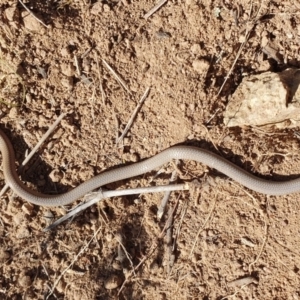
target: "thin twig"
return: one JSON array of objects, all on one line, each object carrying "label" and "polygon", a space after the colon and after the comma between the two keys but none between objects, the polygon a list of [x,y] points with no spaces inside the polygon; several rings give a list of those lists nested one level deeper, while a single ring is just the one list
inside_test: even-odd
[{"label": "thin twig", "polygon": [[62,113],[56,120],[49,128],[45,134],[42,137],[36,145],[32,150],[30,153],[22,163],[22,166],[26,165],[27,163],[38,149],[42,144],[48,138],[55,128],[61,121],[65,116],[65,113]]},{"label": "thin twig", "polygon": [[[262,5],[261,5],[256,15],[254,23],[253,21],[250,29],[246,28],[246,34],[245,32],[244,42],[241,44],[237,54],[233,63],[223,82],[223,83],[218,92],[217,96],[219,96],[225,85],[234,68],[236,63],[239,58],[244,47],[248,41],[248,40],[250,33],[254,27],[258,19],[258,16],[261,9]],[[252,7],[251,5],[250,13],[249,15],[251,16]]]},{"label": "thin twig", "polygon": [[45,27],[48,28],[48,27],[43,21],[36,17],[36,16],[24,3],[20,0],[19,0],[20,4],[32,15],[35,19]]},{"label": "thin twig", "polygon": [[167,2],[167,0],[161,0],[151,9],[150,10],[150,11],[144,15],[145,20],[146,19],[148,18],[153,14]]},{"label": "thin twig", "polygon": [[[57,119],[49,128],[36,145],[31,151],[22,163],[21,166],[21,167],[25,166],[35,153],[42,144],[49,136],[53,131],[55,128],[61,121],[64,118],[65,114],[66,113],[62,113]],[[9,186],[7,185],[9,184],[5,184],[0,193],[0,197],[1,196],[5,193]]]},{"label": "thin twig", "polygon": [[96,57],[96,61],[98,72],[99,82],[100,88],[102,99],[102,104],[105,104],[105,97],[106,97],[105,93],[103,89],[101,77],[99,63],[97,55]]},{"label": "thin twig", "polygon": [[193,246],[192,247],[189,257],[190,259],[192,255],[195,247],[197,243],[198,239],[199,236],[201,232],[205,227],[211,216],[214,210],[216,204],[216,200],[215,200],[209,213],[204,223],[199,229],[196,235]]},{"label": "thin twig", "polygon": [[84,210],[90,206],[106,198],[114,197],[118,196],[138,194],[145,193],[164,192],[170,190],[168,191],[181,190],[188,190],[189,188],[188,184],[178,184],[174,185],[157,186],[140,188],[132,189],[121,190],[109,191],[102,191],[91,194],[93,195],[93,199],[89,200],[88,202],[78,206],[67,214],[53,223],[49,226],[42,231],[48,231],[54,228],[58,225],[64,221],[77,214]]},{"label": "thin twig", "polygon": [[73,265],[78,259],[78,258],[87,248],[98,233],[102,228],[102,226],[100,226],[96,232],[95,232],[93,236],[83,248],[81,248],[77,255],[74,258],[68,267],[64,269],[62,273],[59,276],[55,282],[52,288],[46,298],[46,300],[52,295],[56,287],[61,279],[64,275]]},{"label": "thin twig", "polygon": [[115,236],[115,238],[118,242],[119,243],[118,248],[118,256],[117,258],[121,264],[124,262],[125,254],[130,264],[132,268],[133,273],[134,271],[134,266],[129,254],[126,249],[124,245],[122,234],[118,233]]},{"label": "thin twig", "polygon": [[150,87],[148,87],[141,98],[131,116],[131,117],[128,122],[123,132],[119,138],[118,137],[117,143],[119,143],[123,140],[124,136],[125,136],[132,125],[133,122],[136,116],[136,115],[140,109],[149,93],[150,89]]},{"label": "thin twig", "polygon": [[176,231],[173,243],[173,251],[175,251],[175,244],[178,239],[182,225],[184,217],[187,211],[189,201],[185,201],[185,207],[183,209],[181,217]]},{"label": "thin twig", "polygon": [[75,54],[74,58],[76,69],[78,76],[81,77],[81,72],[78,59],[76,55]]},{"label": "thin twig", "polygon": [[212,113],[212,115],[206,123],[205,121],[205,126],[209,125],[209,124],[211,121],[216,115],[220,110],[222,108],[218,108],[214,113],[213,115]]},{"label": "thin twig", "polygon": [[111,67],[103,58],[102,60],[103,62],[106,67],[113,75],[123,88],[130,94],[131,94],[131,92],[128,87],[127,87],[125,83]]},{"label": "thin twig", "polygon": [[[150,249],[147,255],[145,255],[134,269],[128,275],[124,281],[118,292],[118,296],[119,296],[125,285],[129,280],[134,272],[138,270],[143,263],[148,259],[157,247],[158,245],[158,241],[154,241],[150,247]],[[169,223],[169,219],[168,219],[163,229],[159,235],[158,238],[158,240],[162,239],[168,227],[167,226]],[[173,208],[172,212],[169,217],[173,215],[177,207],[179,200],[179,198],[178,198]]]},{"label": "thin twig", "polygon": [[[163,215],[168,201],[170,197],[171,192],[170,191],[166,191],[168,192],[165,192],[164,196],[159,207],[157,213],[157,217],[159,221],[161,219]],[[177,179],[178,175],[175,169],[172,173],[171,178],[169,182],[169,184],[174,183]],[[179,161],[177,159],[175,162],[176,167],[177,166]]]},{"label": "thin twig", "polygon": [[118,143],[119,135],[119,126],[120,126],[118,117],[117,117],[116,113],[113,113],[114,115],[116,127],[116,138],[115,140],[116,144]]},{"label": "thin twig", "polygon": [[264,224],[264,236],[262,244],[260,248],[259,252],[253,262],[250,263],[248,267],[249,267],[249,273],[251,273],[251,268],[259,259],[265,247],[267,241],[268,235],[268,225],[266,220],[265,215],[263,211],[260,207],[255,198],[246,190],[237,185],[234,181],[230,183],[239,188],[246,194],[251,198],[256,205],[249,204],[248,202],[244,201],[243,201],[245,204],[254,208],[259,212],[263,220]]},{"label": "thin twig", "polygon": [[170,206],[168,213],[169,217],[168,220],[166,236],[166,243],[168,251],[168,266],[167,264],[168,270],[167,272],[169,275],[174,264],[175,257],[174,252],[172,241],[173,229],[173,210]]}]

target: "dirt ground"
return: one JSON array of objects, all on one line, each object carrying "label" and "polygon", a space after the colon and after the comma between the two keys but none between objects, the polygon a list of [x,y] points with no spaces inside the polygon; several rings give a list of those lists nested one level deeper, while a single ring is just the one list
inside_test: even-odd
[{"label": "dirt ground", "polygon": [[[245,169],[264,178],[279,180],[294,178],[300,171],[300,142],[294,130],[281,130],[258,128],[227,128],[223,123],[223,113],[230,98],[244,76],[300,66],[300,5],[298,1],[203,0],[169,1],[146,20],[143,16],[155,5],[156,1],[105,0],[101,1],[73,0],[25,1],[26,5],[43,24],[37,21],[18,1],[0,0],[0,92],[1,126],[13,143],[17,164],[21,164],[27,150],[32,148],[61,113],[66,113],[65,117],[22,173],[22,180],[34,189],[50,194],[63,192],[108,169],[145,159],[175,144],[197,145],[217,153]],[[156,215],[163,193],[111,198],[95,205],[49,232],[41,230],[78,203],[65,207],[49,208],[32,205],[8,192],[0,201],[0,299],[296,299],[300,299],[300,250],[299,193],[277,197],[253,192],[199,163],[183,161],[177,166],[178,182],[188,182],[203,177],[218,179],[213,185],[204,184],[192,192],[172,192],[165,215],[160,221]],[[110,189],[124,189],[168,183],[175,164],[169,164],[158,177],[155,172],[108,185]],[[148,86],[150,91],[122,144],[116,146],[116,138],[120,135]],[[117,81],[105,62],[119,75],[125,86]],[[171,214],[173,218],[172,230],[165,231]],[[275,52],[263,51],[266,44]]]}]

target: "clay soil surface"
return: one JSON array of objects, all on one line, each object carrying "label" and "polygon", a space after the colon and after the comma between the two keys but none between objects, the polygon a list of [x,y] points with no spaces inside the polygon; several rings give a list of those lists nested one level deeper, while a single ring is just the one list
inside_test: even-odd
[{"label": "clay soil surface", "polygon": [[[28,150],[32,148],[61,113],[67,113],[63,120],[20,174],[22,180],[31,188],[47,194],[59,194],[110,168],[148,158],[173,145],[182,144],[203,147],[222,156],[250,172],[267,179],[282,180],[298,177],[300,168],[300,142],[295,131],[260,128],[227,128],[223,122],[223,113],[232,95],[244,76],[300,66],[300,5],[298,1],[202,0],[169,1],[146,20],[143,16],[155,5],[156,1],[106,0],[101,1],[73,0],[25,1],[26,5],[43,24],[37,21],[18,1],[0,0],[0,103],[1,127],[10,138],[16,153],[16,164],[20,165]],[[300,248],[299,193],[285,196],[267,196],[249,190],[204,165],[191,161],[181,161],[174,169],[174,164],[165,165],[157,177],[157,170],[135,178],[109,184],[106,189],[123,189],[168,184],[172,171],[177,170],[178,182],[189,182],[203,178],[207,179],[192,191],[172,192],[164,217],[159,220],[156,213],[164,194],[149,194],[112,198],[95,205],[49,232],[42,232],[44,228],[82,200],[65,207],[44,207],[31,204],[8,191],[0,200],[0,299],[296,299],[300,299]],[[123,142],[116,145],[116,139],[122,132],[148,86],[150,91]],[[117,81],[105,62],[119,75],[124,86]],[[166,231],[166,226],[172,214],[171,230]],[[5,182],[1,171],[1,186]]]}]

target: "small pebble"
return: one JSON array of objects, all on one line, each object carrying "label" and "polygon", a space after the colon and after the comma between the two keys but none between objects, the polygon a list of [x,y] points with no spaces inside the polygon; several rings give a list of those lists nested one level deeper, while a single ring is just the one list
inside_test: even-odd
[{"label": "small pebble", "polygon": [[111,242],[113,239],[113,235],[110,233],[108,233],[105,237],[107,242]]},{"label": "small pebble", "polygon": [[201,60],[197,60],[193,61],[192,65],[194,70],[198,73],[201,74],[205,75],[205,74],[207,71],[209,67],[209,62],[203,59],[199,59]]},{"label": "small pebble", "polygon": [[91,14],[96,15],[100,14],[103,10],[103,5],[101,1],[96,2],[92,7],[91,10]]},{"label": "small pebble", "polygon": [[103,8],[104,12],[109,12],[110,10],[110,9],[109,5],[105,4],[104,3]]},{"label": "small pebble", "polygon": [[18,108],[16,107],[14,107],[10,109],[9,116],[11,119],[16,119],[18,116]]},{"label": "small pebble", "polygon": [[53,183],[54,182],[60,182],[63,178],[63,172],[62,172],[57,169],[55,169],[51,171],[49,175],[49,176]]},{"label": "small pebble", "polygon": [[[22,15],[23,21],[23,23],[26,29],[27,29],[34,32],[40,32],[42,29],[42,25],[37,20],[34,16],[26,11],[23,11],[21,15]],[[39,15],[38,18],[42,21],[43,21]]]},{"label": "small pebble", "polygon": [[33,204],[32,204],[28,202],[27,202],[22,205],[22,209],[25,214],[30,215],[32,214],[34,208]]},{"label": "small pebble", "polygon": [[0,262],[4,262],[10,258],[10,256],[9,252],[4,250],[5,249],[0,249]]},{"label": "small pebble", "polygon": [[199,54],[201,51],[201,46],[198,44],[193,44],[190,49],[193,54]]},{"label": "small pebble", "polygon": [[249,276],[250,277],[245,277],[240,279],[234,280],[228,283],[228,286],[231,287],[239,287],[248,285],[252,283],[256,283],[257,285],[258,281],[253,277]]},{"label": "small pebble", "polygon": [[106,280],[105,284],[105,288],[109,290],[111,290],[116,288],[121,285],[122,281],[121,277],[116,275],[112,275]]},{"label": "small pebble", "polygon": [[136,162],[140,159],[139,158],[138,154],[134,153],[133,152],[130,156],[130,159],[132,162]]},{"label": "small pebble", "polygon": [[63,86],[69,90],[72,90],[73,86],[73,78],[71,77],[64,77],[66,78],[62,78],[61,82]]},{"label": "small pebble", "polygon": [[17,6],[10,6],[12,7],[8,7],[7,10],[6,8],[4,12],[6,17],[9,21],[14,21],[14,18],[15,16],[18,12],[17,8],[15,7]]},{"label": "small pebble", "polygon": [[74,66],[73,66],[69,63],[70,64],[62,63],[61,66],[61,70],[62,74],[63,74],[69,77],[74,75],[74,70],[75,72]]},{"label": "small pebble", "polygon": [[20,225],[22,222],[24,218],[23,214],[20,212],[14,215],[13,216],[13,221],[16,225]]},{"label": "small pebble", "polygon": [[26,226],[23,226],[19,228],[16,233],[16,238],[20,239],[27,238],[30,236],[30,232]]},{"label": "small pebble", "polygon": [[20,277],[18,281],[20,286],[24,287],[25,288],[29,287],[32,283],[32,281],[30,277],[31,276],[24,275],[20,275]]},{"label": "small pebble", "polygon": [[118,270],[122,270],[122,264],[118,261],[115,260],[112,264],[113,269]]},{"label": "small pebble", "polygon": [[70,52],[68,48],[66,47],[64,48],[62,48],[61,51],[61,55],[64,57],[66,57],[70,55]]}]

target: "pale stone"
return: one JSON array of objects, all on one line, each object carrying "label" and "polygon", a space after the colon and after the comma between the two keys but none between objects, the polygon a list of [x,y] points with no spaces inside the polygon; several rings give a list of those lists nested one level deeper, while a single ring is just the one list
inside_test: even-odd
[{"label": "pale stone", "polygon": [[194,60],[192,64],[193,68],[197,73],[202,74],[206,74],[207,71],[209,67],[209,62],[203,59],[197,59],[199,60]]},{"label": "pale stone", "polygon": [[17,6],[11,6],[4,10],[6,18],[10,21],[14,21],[14,20],[19,13],[19,12],[16,7]]},{"label": "pale stone", "polygon": [[32,204],[28,202],[27,202],[23,204],[22,207],[23,212],[28,215],[31,215],[34,209],[34,208],[33,204]]},{"label": "pale stone", "polygon": [[92,6],[91,10],[91,14],[96,15],[100,14],[103,10],[103,6],[102,2],[97,2]]},{"label": "pale stone", "polygon": [[299,87],[300,79],[300,69],[288,69],[280,73],[267,72],[257,75],[255,75],[244,78],[242,82],[233,95],[228,104],[224,116],[224,124],[229,127],[238,126],[255,126],[272,125],[278,128],[290,128],[300,126],[300,122],[299,118],[300,112],[300,91]]},{"label": "pale stone", "polygon": [[72,64],[62,63],[61,66],[61,72],[65,75],[69,77],[73,76],[75,71],[75,69],[73,65]]},{"label": "pale stone", "polygon": [[[40,23],[33,15],[26,11],[23,11],[21,15],[22,15],[23,21],[25,28],[31,31],[38,32],[40,32],[42,28],[42,25]],[[40,20],[42,19],[40,18],[39,18]]]},{"label": "pale stone", "polygon": [[105,283],[105,287],[106,289],[111,290],[116,288],[121,285],[122,281],[122,280],[119,276],[115,275],[111,275],[106,281]]}]

